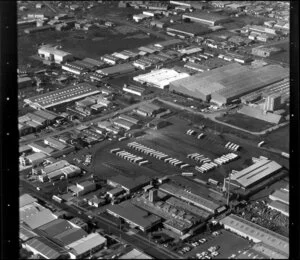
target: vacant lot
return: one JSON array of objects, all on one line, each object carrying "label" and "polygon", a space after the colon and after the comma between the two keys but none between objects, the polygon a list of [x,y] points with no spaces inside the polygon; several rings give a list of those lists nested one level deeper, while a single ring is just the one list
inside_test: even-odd
[{"label": "vacant lot", "polygon": [[265,136],[264,139],[266,142],[267,143],[266,146],[276,148],[289,153],[290,137],[290,126],[288,125],[273,131]]},{"label": "vacant lot", "polygon": [[235,126],[251,131],[256,132],[260,132],[273,126],[275,125],[264,121],[251,117],[241,114],[237,113],[236,114],[232,114],[226,115],[222,117],[216,118],[218,120]]},{"label": "vacant lot", "polygon": [[290,60],[290,54],[289,56],[290,48],[289,41],[287,40],[286,42],[278,44],[270,45],[273,47],[282,48],[283,50],[282,52],[275,54],[270,57],[270,61],[271,60],[282,62],[288,64],[289,64]]}]

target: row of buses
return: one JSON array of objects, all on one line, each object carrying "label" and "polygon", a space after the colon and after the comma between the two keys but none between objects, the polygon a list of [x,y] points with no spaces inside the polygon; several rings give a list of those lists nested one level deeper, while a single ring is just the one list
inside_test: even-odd
[{"label": "row of buses", "polygon": [[204,133],[201,133],[197,135],[198,134],[197,133],[197,132],[191,129],[190,129],[188,130],[187,130],[186,134],[191,136],[196,135],[198,136],[197,137],[197,139],[200,139],[204,137]]},{"label": "row of buses", "polygon": [[238,151],[240,148],[240,146],[236,144],[229,142],[225,145],[225,149],[226,148],[233,151]]},{"label": "row of buses", "polygon": [[150,148],[136,142],[130,142],[132,143],[128,143],[128,147],[129,147],[140,152],[144,153],[149,156],[151,156],[157,159],[162,160],[166,163],[168,163],[172,165],[173,166],[180,167],[178,168],[183,169],[189,167],[190,165],[183,162],[177,159],[169,157],[168,155]]},{"label": "row of buses", "polygon": [[239,158],[239,156],[237,154],[233,153],[228,153],[230,154],[222,155],[221,157],[214,159],[214,162],[218,164],[218,165],[222,165],[230,162],[234,160]]},{"label": "row of buses", "polygon": [[124,150],[121,150],[120,148],[117,148],[110,150],[110,153],[114,154],[118,156],[131,162],[131,163],[135,163],[139,165],[140,166],[151,163],[149,161],[144,159],[144,158],[130,153]]},{"label": "row of buses", "polygon": [[189,159],[191,159],[197,162],[202,164],[211,162],[211,158],[210,160],[209,158],[204,156],[204,155],[198,153],[194,153],[192,154],[188,154],[187,157]]},{"label": "row of buses", "polygon": [[213,162],[208,162],[210,163],[204,163],[203,165],[199,166],[195,166],[195,168],[198,172],[203,173],[207,173],[207,172],[212,170],[216,168],[219,165]]}]

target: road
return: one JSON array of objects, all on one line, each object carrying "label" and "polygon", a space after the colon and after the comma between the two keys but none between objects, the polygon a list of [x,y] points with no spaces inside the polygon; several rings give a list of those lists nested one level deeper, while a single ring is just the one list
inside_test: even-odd
[{"label": "road", "polygon": [[[154,99],[153,97],[153,99],[142,101],[140,102],[127,107],[110,113],[106,115],[89,120],[83,123],[85,125],[101,121],[112,117],[117,113],[119,114],[127,112],[132,110],[142,105],[153,101]],[[37,138],[33,138],[29,140],[24,141],[20,141],[19,144],[20,146],[28,144],[34,141],[37,141],[45,139],[47,137],[63,134],[64,133],[72,130],[76,128],[78,126],[72,126],[60,131],[57,131],[46,134],[41,137]]]},{"label": "road", "polygon": [[48,1],[43,1],[43,4],[49,8],[50,10],[56,14],[60,12],[53,7],[52,6]]},{"label": "road", "polygon": [[[141,236],[138,234],[129,235],[123,231],[119,229],[119,227],[114,223],[103,217],[97,216],[99,215],[94,215],[94,219],[93,221],[97,223],[98,228],[102,229],[107,233],[111,233],[116,236],[121,238],[129,244],[136,248],[137,248],[154,257],[158,259],[170,259],[177,258],[175,259],[181,258],[177,254],[173,253]],[[92,221],[84,214],[79,214],[78,210],[74,207],[67,205],[63,203],[58,203],[52,200],[50,196],[45,194],[40,191],[37,191],[36,188],[29,183],[24,180],[20,179],[20,182],[25,192],[29,192],[36,197],[41,200],[49,203],[54,205],[59,208],[65,210],[69,212],[73,215],[82,219],[88,222]]]}]

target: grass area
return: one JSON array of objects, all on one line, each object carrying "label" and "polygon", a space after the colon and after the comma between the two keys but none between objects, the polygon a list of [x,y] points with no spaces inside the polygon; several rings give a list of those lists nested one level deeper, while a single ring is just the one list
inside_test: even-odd
[{"label": "grass area", "polygon": [[289,135],[290,129],[289,125],[278,129],[278,130],[273,131],[270,133],[264,136],[264,140],[265,140],[267,146],[279,149],[285,152],[289,152],[290,138],[290,133]]},{"label": "grass area", "polygon": [[288,41],[284,43],[276,44],[272,45],[272,47],[276,47],[284,49],[283,50],[282,52],[275,54],[270,57],[271,60],[277,61],[289,64],[290,60],[290,53],[289,55],[290,50],[289,41]]},{"label": "grass area", "polygon": [[218,120],[238,127],[249,131],[258,132],[265,130],[275,125],[258,119],[247,116],[242,114],[237,113],[235,114],[231,114],[216,118]]}]

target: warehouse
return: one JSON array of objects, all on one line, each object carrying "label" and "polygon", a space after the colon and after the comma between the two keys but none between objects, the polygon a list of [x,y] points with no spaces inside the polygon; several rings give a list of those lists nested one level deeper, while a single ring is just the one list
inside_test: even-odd
[{"label": "warehouse", "polygon": [[46,119],[37,115],[32,113],[28,113],[27,115],[31,120],[32,121],[40,125],[44,126],[49,125],[49,121]]},{"label": "warehouse", "polygon": [[99,234],[100,233],[91,233],[85,237],[78,240],[66,246],[67,249],[70,249],[70,253],[71,259],[82,259],[86,258],[95,252],[99,251],[101,249],[106,245],[107,239]]},{"label": "warehouse", "polygon": [[127,129],[127,131],[132,129],[135,128],[136,125],[135,124],[123,119],[119,118],[118,118],[114,120],[114,124],[118,127],[124,128],[126,131]]},{"label": "warehouse", "polygon": [[158,217],[154,215],[150,215],[147,211],[141,209],[135,206],[128,201],[125,201],[117,205],[115,205],[109,206],[106,210],[108,213],[116,217],[124,219],[126,222],[135,227],[137,227],[144,232],[150,229],[160,223],[161,223],[161,218]]},{"label": "warehouse", "polygon": [[284,119],[281,115],[270,112],[267,112],[263,110],[258,107],[255,107],[244,105],[242,108],[237,111],[238,113],[264,121],[265,121],[272,124],[277,124],[281,123]]},{"label": "warehouse", "polygon": [[185,73],[179,73],[174,70],[170,69],[159,69],[161,70],[156,70],[152,71],[149,73],[141,75],[139,75],[133,78],[133,80],[138,82],[142,84],[146,84],[150,86],[155,87],[162,89],[168,87],[171,82],[184,78],[189,77],[189,74]]},{"label": "warehouse", "polygon": [[31,252],[36,255],[39,255],[46,259],[67,259],[69,256],[68,252],[63,247],[59,246],[55,243],[48,239],[44,237],[35,237],[31,239],[24,243],[24,247]]},{"label": "warehouse", "polygon": [[209,71],[210,69],[210,68],[204,65],[197,63],[192,62],[188,62],[188,63],[184,65],[184,67],[192,70],[200,72]]},{"label": "warehouse", "polygon": [[160,112],[162,109],[159,107],[151,103],[147,103],[142,106],[139,107],[134,111],[138,114],[144,116],[151,116],[155,115],[155,114]]},{"label": "warehouse", "polygon": [[101,68],[105,66],[106,64],[104,62],[89,58],[84,58],[82,61],[86,63],[91,65],[92,66],[96,68]]},{"label": "warehouse", "polygon": [[130,122],[134,124],[139,124],[140,120],[137,119],[127,115],[123,114],[122,113],[119,117],[119,119],[122,119]]},{"label": "warehouse", "polygon": [[123,88],[123,91],[127,92],[131,94],[137,95],[138,96],[142,96],[144,94],[145,90],[146,89],[138,86],[132,85],[128,85],[130,86],[125,85]]},{"label": "warehouse", "polygon": [[38,116],[42,117],[49,121],[49,123],[55,123],[55,121],[58,117],[58,116],[48,111],[44,110],[39,110],[35,111],[32,113]]},{"label": "warehouse", "polygon": [[274,251],[279,250],[288,257],[289,251],[289,240],[288,238],[271,231],[252,222],[244,219],[233,214],[232,214],[220,220],[219,222],[224,225],[224,228],[229,230],[251,240],[252,240],[256,243],[262,242],[265,244],[274,248]]},{"label": "warehouse", "polygon": [[[271,161],[267,159],[262,159],[248,167],[242,170],[235,173],[231,174],[230,179],[230,185],[240,188],[244,189],[244,190],[249,188],[267,178],[268,178],[282,169],[282,166],[275,162],[276,161]],[[225,178],[224,183],[224,188],[228,183],[228,178]]]},{"label": "warehouse", "polygon": [[67,146],[68,145],[64,144],[52,137],[46,137],[48,138],[44,139],[44,143],[49,146],[54,148],[58,150],[62,150],[66,148]]},{"label": "warehouse", "polygon": [[22,160],[22,157],[20,157],[21,163],[23,166],[30,164],[34,166],[39,164],[43,162],[43,161],[47,156],[46,154],[39,152],[36,153],[34,153],[23,158],[25,160]]},{"label": "warehouse", "polygon": [[270,201],[272,202],[268,203],[268,207],[279,212],[288,217],[289,217],[289,205],[286,204],[279,201]]},{"label": "warehouse", "polygon": [[167,32],[169,32],[173,33],[177,35],[182,35],[192,37],[194,37],[198,35],[203,35],[210,32],[211,31],[209,28],[202,26],[197,23],[181,23],[183,24],[178,24],[167,27]]},{"label": "warehouse", "polygon": [[46,60],[53,61],[57,63],[60,63],[68,61],[73,60],[73,55],[70,53],[60,50],[59,50],[54,47],[49,46],[51,45],[44,45],[38,49],[38,55],[42,58]]},{"label": "warehouse", "polygon": [[206,199],[198,195],[191,193],[188,192],[179,187],[165,183],[159,187],[160,190],[167,193],[172,195],[178,198],[189,202],[203,209],[212,213],[215,213],[216,211],[220,206],[220,205],[216,203],[211,200]]},{"label": "warehouse", "polygon": [[289,205],[289,192],[282,190],[276,190],[273,194],[269,195],[269,197],[270,199],[275,201],[279,201],[281,202]]},{"label": "warehouse", "polygon": [[25,99],[24,102],[28,104],[32,107],[37,109],[41,108],[44,109],[55,106],[65,103],[73,101],[95,94],[100,93],[100,92],[96,87],[86,83],[81,83],[75,86],[71,86],[44,94],[32,97],[32,98]]},{"label": "warehouse", "polygon": [[170,39],[172,40],[168,40],[154,44],[154,46],[162,49],[175,47],[176,46],[181,44],[182,42],[182,40],[176,39]]},{"label": "warehouse", "polygon": [[119,257],[119,259],[153,259],[153,258],[143,252],[138,250],[134,248],[135,249],[133,249],[125,254]]},{"label": "warehouse", "polygon": [[273,56],[271,55],[284,51],[281,48],[271,47],[257,46],[259,47],[252,48],[252,54],[257,56],[264,57],[268,57]]},{"label": "warehouse", "polygon": [[120,64],[112,67],[106,68],[101,69],[96,71],[98,73],[107,76],[114,76],[116,75],[129,73],[135,71],[135,67],[133,65],[126,63],[124,64]]},{"label": "warehouse", "polygon": [[115,65],[121,60],[111,55],[105,54],[105,55],[101,57],[101,61],[102,60],[106,63],[110,65]]},{"label": "warehouse", "polygon": [[45,26],[34,27],[25,29],[24,32],[28,34],[39,32],[54,30],[55,28],[55,26],[49,25],[43,25]]},{"label": "warehouse", "polygon": [[74,62],[70,62],[72,63],[64,63],[66,64],[62,65],[62,69],[68,72],[72,73],[76,75],[82,75],[84,73],[90,71],[87,68]]},{"label": "warehouse", "polygon": [[126,177],[122,175],[117,175],[107,179],[107,184],[114,187],[122,187],[126,192],[131,193],[136,191],[149,184],[150,182],[150,178],[147,177],[142,175],[142,176],[135,178],[136,179]]},{"label": "warehouse", "polygon": [[187,13],[182,15],[182,19],[188,18],[189,19],[194,22],[196,22],[211,26],[219,25],[229,21],[229,17],[223,16],[213,13],[200,13],[194,12],[192,13]]}]

